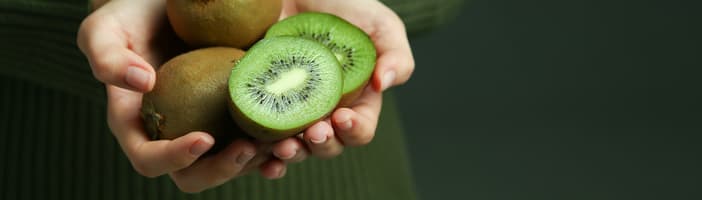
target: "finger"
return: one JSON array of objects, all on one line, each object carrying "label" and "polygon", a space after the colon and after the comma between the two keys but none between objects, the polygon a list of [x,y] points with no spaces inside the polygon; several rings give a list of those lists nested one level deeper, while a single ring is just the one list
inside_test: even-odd
[{"label": "finger", "polygon": [[92,69],[94,77],[104,83],[118,86],[122,88],[143,92],[151,91],[155,82],[155,75],[154,68],[140,56],[129,49],[127,34],[122,32],[118,22],[112,17],[103,15],[98,13],[90,16],[83,21],[79,30],[78,37],[78,46],[86,56]]},{"label": "finger", "polygon": [[307,156],[307,151],[304,145],[299,138],[291,137],[278,142],[274,146],[272,150],[273,155],[286,163],[295,163],[303,161]]},{"label": "finger", "polygon": [[339,108],[332,114],[331,119],[335,129],[336,136],[341,140],[344,145],[351,146],[356,146],[365,145],[371,142],[373,138],[374,138],[382,103],[382,94],[369,88],[366,89],[361,97],[353,107],[349,108]]},{"label": "finger", "polygon": [[[149,177],[154,177],[185,168],[189,166],[193,163],[213,146],[214,140],[209,134],[202,132],[193,132],[177,138],[173,140],[164,140],[150,141],[130,139],[124,139],[119,141],[131,141],[129,142],[121,143],[135,170],[142,175]],[[142,133],[129,133],[126,137],[138,134],[142,135]]]},{"label": "finger", "polygon": [[310,127],[305,131],[303,135],[303,139],[307,144],[307,146],[311,154],[320,158],[326,159],[331,158],[337,156],[343,152],[343,145],[334,135],[334,131],[330,124],[328,120],[318,122]]},{"label": "finger", "polygon": [[411,51],[408,49],[393,49],[379,54],[379,57],[376,64],[376,68],[373,73],[372,80],[372,84],[376,91],[384,91],[393,86],[400,85],[408,81],[415,67]]},{"label": "finger", "polygon": [[261,165],[259,169],[261,174],[264,178],[271,179],[278,179],[284,177],[284,176],[286,172],[287,168],[284,162],[278,159],[271,159]]},{"label": "finger", "polygon": [[113,86],[107,86],[108,100],[108,124],[114,135],[120,145],[136,171],[145,176],[150,177],[155,177],[166,173],[184,168],[192,164],[195,160],[212,147],[214,140],[209,134],[201,132],[193,132],[172,140],[167,140],[151,141],[143,129],[143,125],[139,116],[139,110],[141,99],[141,94],[136,92],[131,91]]},{"label": "finger", "polygon": [[372,79],[372,83],[376,91],[383,91],[392,86],[405,83],[410,77],[414,70],[415,64],[403,22],[395,13],[386,8],[385,15],[390,17],[379,18],[376,24],[377,29],[372,33],[371,37],[377,49],[378,57]]},{"label": "finger", "polygon": [[197,192],[216,186],[220,185],[237,176],[243,175],[242,171],[247,165],[256,155],[256,148],[252,143],[244,140],[237,140],[218,153],[200,160],[187,168],[171,173],[171,177],[181,191],[192,193]]},{"label": "finger", "polygon": [[295,0],[282,0],[282,6],[281,13],[279,17],[279,20],[281,20],[293,15],[296,13],[298,13],[298,10],[296,5]]}]

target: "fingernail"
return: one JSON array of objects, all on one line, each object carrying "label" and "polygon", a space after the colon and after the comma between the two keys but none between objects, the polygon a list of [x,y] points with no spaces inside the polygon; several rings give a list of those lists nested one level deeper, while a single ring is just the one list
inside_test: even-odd
[{"label": "fingernail", "polygon": [[205,153],[213,143],[213,142],[208,139],[202,138],[194,143],[190,148],[190,153],[195,156],[199,156]]},{"label": "fingernail", "polygon": [[136,67],[128,67],[126,75],[126,82],[131,86],[135,88],[139,89],[147,87],[151,80],[151,78],[148,72],[140,68]]},{"label": "fingernail", "polygon": [[327,139],[326,135],[321,136],[323,137],[317,138],[310,138],[310,141],[315,144],[320,144],[324,143]]},{"label": "fingernail", "polygon": [[321,122],[320,124],[313,126],[313,130],[309,130],[312,132],[315,132],[320,133],[315,137],[314,138],[314,133],[310,138],[310,142],[312,142],[314,144],[319,144],[324,143],[327,139],[327,131],[328,131],[326,127],[327,122]]},{"label": "fingernail", "polygon": [[236,158],[236,163],[240,165],[244,165],[250,161],[255,155],[255,153],[254,152],[250,152],[246,151],[242,153]]},{"label": "fingernail", "polygon": [[341,128],[341,129],[347,131],[345,130],[350,130],[352,127],[352,121],[350,120],[346,120],[348,121],[343,122],[343,124]]},{"label": "fingernail", "polygon": [[293,149],[293,153],[289,155],[285,156],[282,156],[275,152],[275,151],[273,152],[274,156],[285,160],[285,159],[289,159],[293,158],[296,154],[297,153],[297,149]]},{"label": "fingernail", "polygon": [[349,115],[342,115],[339,123],[339,128],[344,131],[349,130],[351,129],[353,124],[352,123],[351,116]]},{"label": "fingernail", "polygon": [[394,81],[396,76],[396,73],[393,71],[388,71],[383,75],[382,84],[382,89],[383,91],[390,87]]},{"label": "fingernail", "polygon": [[279,172],[277,179],[278,178],[282,178],[285,174],[287,170],[286,166],[285,168],[284,166]]}]

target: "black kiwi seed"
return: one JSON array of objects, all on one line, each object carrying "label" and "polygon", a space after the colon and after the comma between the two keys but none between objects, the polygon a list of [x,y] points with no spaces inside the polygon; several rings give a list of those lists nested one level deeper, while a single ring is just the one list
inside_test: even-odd
[{"label": "black kiwi seed", "polygon": [[[289,105],[300,100],[306,100],[310,93],[313,93],[317,86],[316,82],[318,81],[320,74],[315,69],[317,65],[315,61],[312,59],[304,57],[293,56],[286,60],[285,59],[270,61],[267,72],[256,78],[252,82],[258,84],[247,83],[246,85],[253,99],[256,99],[260,105],[270,105],[275,112],[281,113],[287,111],[280,105],[283,104]],[[306,85],[299,89],[280,94],[275,94],[265,90],[264,85],[270,80],[274,80],[282,72],[288,71],[292,68],[300,68],[305,70],[311,76],[305,82]],[[299,94],[302,98],[296,98]],[[266,97],[272,97],[270,99]]]}]

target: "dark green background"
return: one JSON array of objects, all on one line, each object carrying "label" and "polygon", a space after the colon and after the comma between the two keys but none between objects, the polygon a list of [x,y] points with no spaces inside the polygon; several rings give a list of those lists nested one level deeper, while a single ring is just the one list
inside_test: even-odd
[{"label": "dark green background", "polygon": [[418,192],[423,199],[702,199],[702,150],[700,146],[702,129],[701,89],[702,45],[701,41],[702,7],[693,1],[611,1],[474,0],[466,2],[457,19],[434,31],[411,38],[417,68],[410,82],[396,89],[409,141]]}]

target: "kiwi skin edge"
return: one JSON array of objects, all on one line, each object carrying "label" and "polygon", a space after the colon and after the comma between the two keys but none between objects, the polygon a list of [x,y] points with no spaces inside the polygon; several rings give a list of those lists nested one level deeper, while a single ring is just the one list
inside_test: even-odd
[{"label": "kiwi skin edge", "polygon": [[227,46],[239,48],[245,50],[262,37],[270,26],[278,21],[282,8],[282,0],[167,0],[166,5],[166,12],[168,20],[177,36],[190,46],[198,48],[214,46]]},{"label": "kiwi skin edge", "polygon": [[[227,103],[228,109],[233,119],[246,133],[262,142],[272,142],[287,138],[299,134],[312,125],[329,117],[338,104],[342,96],[343,81],[343,72],[337,60],[331,51],[318,42],[303,38],[288,36],[280,36],[280,37],[264,39],[260,41],[251,48],[246,56],[239,61],[238,68],[233,68],[229,81],[229,93],[230,99]],[[325,81],[326,84],[335,84],[328,91],[333,93],[324,93],[331,98],[323,103],[324,109],[317,109],[313,115],[303,121],[296,121],[294,125],[276,126],[269,125],[265,122],[258,122],[255,117],[248,116],[241,110],[247,110],[249,107],[240,107],[234,97],[246,92],[247,91],[237,90],[235,86],[237,82],[237,75],[247,76],[236,69],[245,69],[242,67],[248,67],[252,69],[254,66],[245,64],[252,62],[253,56],[265,51],[265,48],[275,47],[278,48],[298,48],[291,44],[296,44],[308,48],[317,49],[319,55],[314,55],[329,67],[328,75],[329,81]],[[276,52],[285,54],[286,52]]]},{"label": "kiwi skin edge", "polygon": [[[301,37],[313,40],[322,44],[331,50],[333,49],[318,38],[310,38],[305,36],[301,36],[302,33],[320,33],[319,31],[325,32],[335,37],[344,38],[342,41],[348,41],[348,38],[357,38],[356,46],[351,46],[355,48],[360,47],[368,52],[364,51],[361,54],[367,55],[372,53],[372,58],[368,60],[369,64],[364,66],[373,66],[368,70],[364,70],[363,73],[350,73],[344,72],[344,76],[352,76],[356,80],[363,81],[359,84],[350,84],[347,86],[356,88],[344,88],[341,100],[336,107],[346,107],[350,106],[360,97],[367,86],[372,76],[375,68],[377,56],[377,52],[372,40],[369,35],[357,26],[342,18],[336,15],[329,13],[310,11],[306,11],[284,19],[273,25],[266,34],[265,38],[272,37],[286,36]],[[320,30],[309,28],[310,24],[320,23],[324,24],[324,21],[337,28],[327,30],[325,27]],[[348,43],[339,43],[335,40],[332,40],[331,43],[346,46]],[[345,77],[344,84],[349,83]],[[351,83],[360,83],[357,81],[351,81]],[[366,67],[361,67],[361,69],[369,69]]]},{"label": "kiwi skin edge", "polygon": [[343,95],[340,101],[337,106],[337,108],[340,107],[348,107],[353,106],[353,104],[363,93],[368,85],[369,80],[366,80],[363,84],[359,85],[359,87]]},{"label": "kiwi skin edge", "polygon": [[331,111],[319,119],[315,120],[303,125],[296,128],[285,130],[281,130],[273,129],[260,125],[244,115],[240,110],[236,108],[233,101],[228,101],[229,110],[233,118],[242,120],[237,122],[240,128],[245,132],[254,138],[262,142],[266,143],[270,142],[274,142],[296,135],[300,133],[310,126],[328,117],[331,113]]}]

